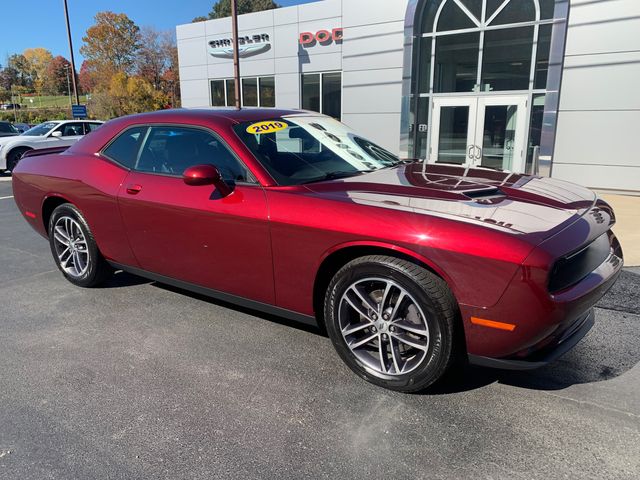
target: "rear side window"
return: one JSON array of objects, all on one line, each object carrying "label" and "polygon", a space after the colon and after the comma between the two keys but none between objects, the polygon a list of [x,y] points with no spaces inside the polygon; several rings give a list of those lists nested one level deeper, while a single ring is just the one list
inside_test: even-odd
[{"label": "rear side window", "polygon": [[144,139],[147,128],[142,126],[128,129],[121,134],[103,150],[103,155],[127,168],[132,169],[136,163],[140,146]]},{"label": "rear side window", "polygon": [[100,123],[85,123],[85,133],[87,134],[92,132],[98,128],[103,124]]}]

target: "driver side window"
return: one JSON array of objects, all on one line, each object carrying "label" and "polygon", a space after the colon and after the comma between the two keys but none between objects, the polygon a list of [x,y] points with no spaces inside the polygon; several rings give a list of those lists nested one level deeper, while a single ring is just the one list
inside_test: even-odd
[{"label": "driver side window", "polygon": [[55,131],[58,131],[62,133],[62,137],[76,136],[80,136],[84,135],[83,124],[81,123],[67,123],[58,127]]},{"label": "driver side window", "polygon": [[219,138],[202,129],[185,127],[159,126],[151,127],[135,165],[135,171],[181,176],[185,169],[194,165],[209,164],[216,166],[225,180],[233,182],[246,182],[249,176],[247,170],[222,142]]}]

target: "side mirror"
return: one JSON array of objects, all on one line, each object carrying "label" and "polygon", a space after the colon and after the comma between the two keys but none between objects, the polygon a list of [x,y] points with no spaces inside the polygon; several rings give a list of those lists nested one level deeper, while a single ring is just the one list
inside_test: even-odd
[{"label": "side mirror", "polygon": [[224,180],[218,169],[212,165],[205,164],[203,165],[196,165],[186,169],[183,174],[183,179],[184,183],[190,186],[195,186],[214,185],[222,197],[226,197],[232,193],[232,189]]},{"label": "side mirror", "polygon": [[53,133],[52,131],[51,137],[60,138],[62,137],[62,132],[60,131],[54,131]]}]

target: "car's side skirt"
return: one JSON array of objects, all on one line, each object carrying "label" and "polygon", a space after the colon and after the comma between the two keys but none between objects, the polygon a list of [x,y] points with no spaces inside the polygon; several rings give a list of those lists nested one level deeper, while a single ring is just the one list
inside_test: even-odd
[{"label": "car's side skirt", "polygon": [[134,267],[124,265],[109,261],[109,264],[116,269],[125,271],[132,274],[199,294],[243,307],[291,320],[312,326],[318,326],[316,319],[312,316],[303,314],[296,312],[231,294],[223,292],[158,274]]}]

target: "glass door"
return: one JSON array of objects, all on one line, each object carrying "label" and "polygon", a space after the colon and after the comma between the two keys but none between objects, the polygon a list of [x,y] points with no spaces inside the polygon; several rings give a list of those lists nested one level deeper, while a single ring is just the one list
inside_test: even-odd
[{"label": "glass door", "polygon": [[474,151],[472,165],[518,172],[523,172],[525,167],[524,154],[527,96],[493,96],[478,98]]},{"label": "glass door", "polygon": [[441,163],[466,165],[473,161],[476,124],[475,124],[477,105],[477,98],[435,98],[433,102],[433,128],[431,134],[431,141],[429,161],[433,163]]},{"label": "glass door", "polygon": [[496,96],[487,97],[450,98],[446,97],[433,98],[433,128],[431,134],[429,162],[453,164],[523,172],[525,167],[524,147],[526,128],[527,96]]}]

